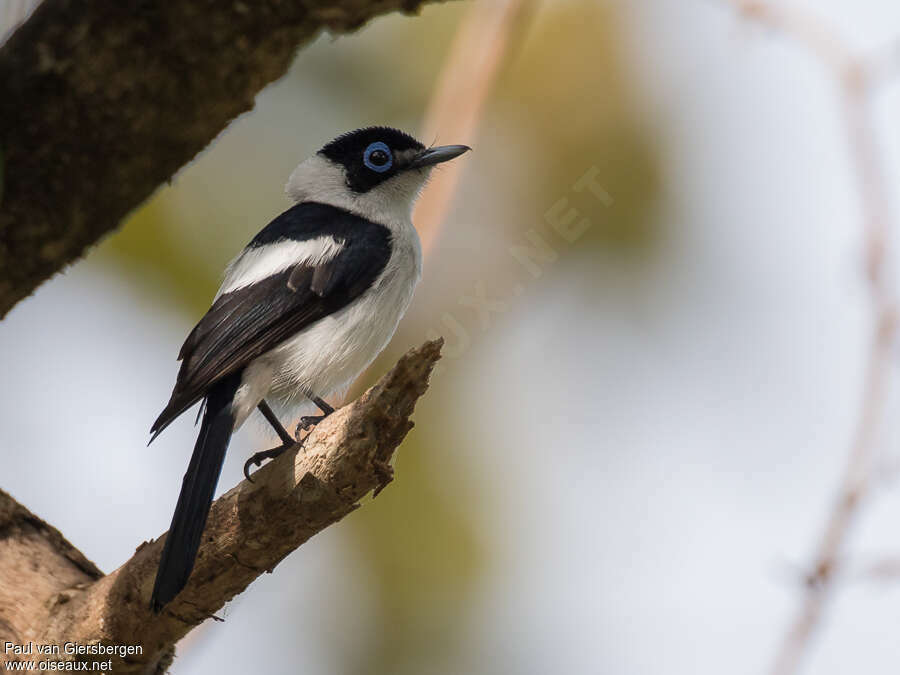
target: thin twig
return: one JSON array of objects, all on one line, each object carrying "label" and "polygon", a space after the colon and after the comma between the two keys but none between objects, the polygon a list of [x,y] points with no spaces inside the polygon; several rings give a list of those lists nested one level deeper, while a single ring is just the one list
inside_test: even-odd
[{"label": "thin twig", "polygon": [[772,3],[767,0],[730,0],[745,18],[780,32],[810,51],[832,72],[840,72],[849,67],[855,60],[854,56],[834,30],[818,17],[799,9]]},{"label": "thin twig", "polygon": [[865,263],[874,329],[868,353],[861,406],[839,492],[825,526],[807,582],[805,595],[798,613],[783,639],[772,670],[774,675],[787,675],[796,672],[816,629],[820,625],[826,604],[834,591],[834,574],[851,528],[858,517],[873,478],[876,442],[886,396],[890,356],[897,332],[897,303],[889,284],[888,232],[892,230],[889,193],[871,110],[872,96],[890,75],[897,75],[897,49],[873,59],[858,56],[819,17],[761,0],[732,0],[744,16],[776,30],[808,49],[835,78],[841,96],[849,148],[861,204],[861,220],[865,249]]},{"label": "thin twig", "polygon": [[900,577],[900,557],[896,556],[889,556],[863,566],[854,576],[854,580],[879,583],[886,582],[896,582]]}]

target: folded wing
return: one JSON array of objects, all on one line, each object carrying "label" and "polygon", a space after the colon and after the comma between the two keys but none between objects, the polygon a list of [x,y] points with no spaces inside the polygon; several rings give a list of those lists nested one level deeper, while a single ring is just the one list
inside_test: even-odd
[{"label": "folded wing", "polygon": [[[243,256],[254,254],[259,263],[256,268],[241,265],[240,257],[233,266],[251,282],[242,285],[227,277],[222,289],[234,288],[219,295],[210,309],[188,336],[179,355],[182,363],[171,399],[150,430],[154,438],[175,418],[204,396],[213,385],[320,319],[340,310],[371,287],[386,266],[391,252],[389,231],[383,226],[334,207],[308,203],[298,205],[281,215],[259,234]],[[310,246],[305,256],[302,242],[321,242],[323,237],[331,237],[333,245],[323,249],[321,245]],[[273,267],[273,260],[280,269],[267,277],[262,274]]]}]

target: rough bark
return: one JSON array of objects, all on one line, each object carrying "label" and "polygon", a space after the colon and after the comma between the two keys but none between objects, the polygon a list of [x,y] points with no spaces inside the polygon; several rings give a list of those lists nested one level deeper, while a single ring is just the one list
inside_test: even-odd
[{"label": "rough bark", "polygon": [[[413,425],[409,418],[419,397],[426,391],[431,370],[440,357],[441,339],[409,352],[374,387],[315,427],[300,451],[289,452],[254,473],[254,484],[244,481],[214,502],[196,563],[186,589],[158,616],[149,611],[149,599],[165,536],[140,545],[131,559],[106,577],[55,530],[15,502],[9,495],[0,491],[0,655],[5,640],[15,643],[141,645],[143,654],[113,658],[112,673],[163,673],[171,662],[176,641],[213,614],[263,572],[271,571],[282,559],[316,533],[358,508],[360,499],[374,489],[376,495],[393,476],[389,464],[393,452]],[[70,657],[62,655],[51,658],[106,661],[110,655]]]},{"label": "rough bark", "polygon": [[324,28],[336,34],[356,30],[372,17],[394,10],[414,13],[425,0],[168,0],[159,3],[142,0],[46,0],[0,49],[0,318],[50,276],[78,257],[211,141],[236,116],[252,108],[257,91],[285,73],[297,49]]}]

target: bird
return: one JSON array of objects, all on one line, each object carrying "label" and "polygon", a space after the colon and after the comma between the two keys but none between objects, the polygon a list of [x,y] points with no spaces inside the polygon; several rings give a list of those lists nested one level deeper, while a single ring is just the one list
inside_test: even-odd
[{"label": "bird", "polygon": [[[257,409],[276,432],[282,444],[249,457],[243,471],[251,481],[250,467],[277,456],[296,444],[299,436],[335,411],[324,399],[350,385],[390,341],[409,304],[422,273],[422,247],[411,217],[412,207],[435,165],[455,158],[472,149],[465,145],[425,146],[408,133],[389,127],[371,126],[341,134],[296,167],[284,188],[293,205],[264,226],[228,266],[210,308],[188,335],[177,358],[181,363],[170,399],[152,426],[150,443],[177,417],[200,400],[200,428],[163,548],[150,601],[151,610],[157,614],[183,590],[191,574],[231,435]],[[299,400],[314,402],[322,414],[302,417],[293,436],[284,428],[269,402],[288,403]]]}]

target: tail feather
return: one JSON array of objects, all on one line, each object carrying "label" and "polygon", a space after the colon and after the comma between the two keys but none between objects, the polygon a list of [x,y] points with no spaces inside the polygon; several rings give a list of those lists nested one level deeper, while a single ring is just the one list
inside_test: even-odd
[{"label": "tail feather", "polygon": [[232,402],[240,382],[240,373],[235,373],[216,383],[207,395],[202,423],[192,456],[183,480],[182,487],[162,554],[151,599],[151,609],[157,613],[184,588],[192,571],[204,528],[233,428],[234,419],[231,408]]}]

